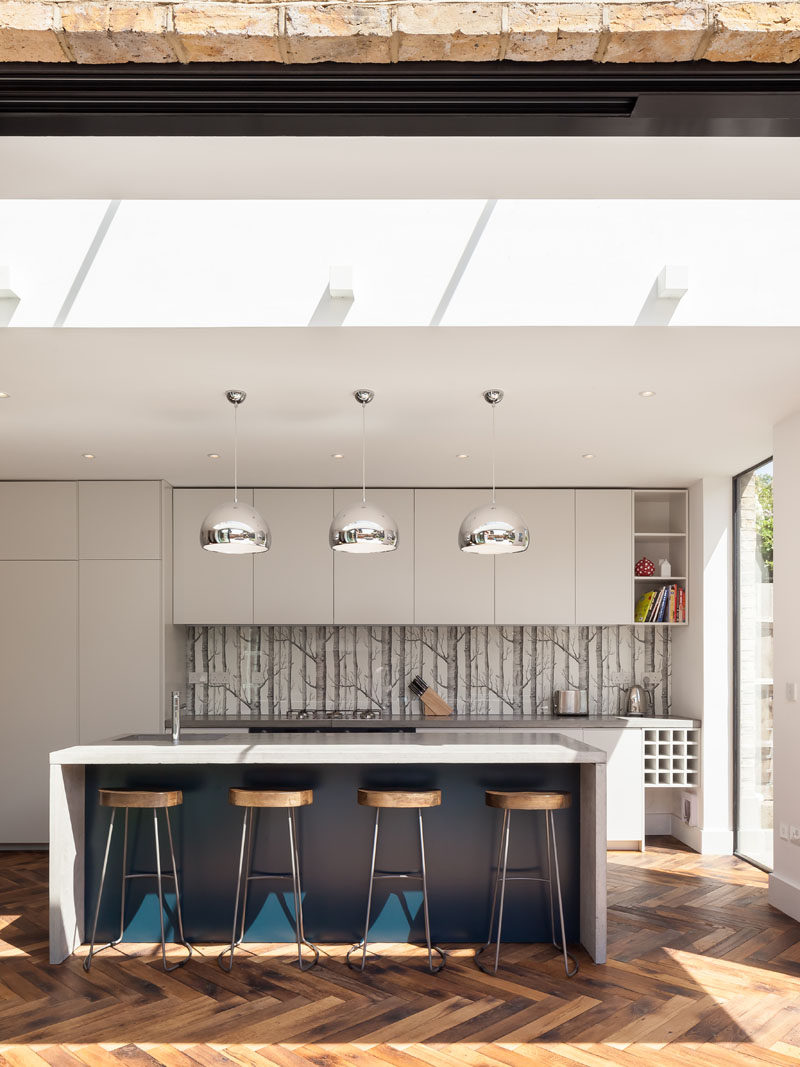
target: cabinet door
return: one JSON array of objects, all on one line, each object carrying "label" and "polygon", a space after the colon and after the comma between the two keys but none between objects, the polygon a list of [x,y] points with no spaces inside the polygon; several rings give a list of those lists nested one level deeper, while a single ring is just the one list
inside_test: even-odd
[{"label": "cabinet door", "polygon": [[328,530],[332,518],[333,492],[329,489],[256,489],[254,493],[255,506],[271,528],[272,546],[269,552],[254,556],[254,623],[259,624],[329,624],[333,622],[333,556],[328,543]]},{"label": "cabinet door", "polygon": [[[173,495],[174,623],[179,624],[249,624],[253,622],[253,555],[226,555],[201,549],[199,537],[202,521],[211,509],[234,499],[231,489],[175,489]],[[253,505],[253,490],[239,490],[239,501]]]},{"label": "cabinet door", "polygon": [[161,603],[161,562],[156,560],[85,560],[80,563],[79,588],[80,690],[79,739],[81,744],[93,743],[120,734],[162,732],[165,719],[160,679],[162,618]]},{"label": "cabinet door", "polygon": [[575,491],[570,489],[552,490],[498,490],[498,503],[512,507],[523,517],[530,530],[531,542],[527,551],[519,554],[495,557],[495,623],[509,625],[570,624],[575,622]]},{"label": "cabinet door", "polygon": [[618,729],[584,729],[583,742],[607,752],[607,837],[609,844],[625,848],[642,848],[645,839],[643,741],[643,731],[637,728]]},{"label": "cabinet door", "polygon": [[78,483],[78,500],[79,555],[81,559],[161,559],[161,481],[103,481]]},{"label": "cabinet door", "polygon": [[0,560],[75,560],[77,556],[77,487],[75,482],[0,482]]},{"label": "cabinet door", "polygon": [[0,584],[3,600],[0,615],[0,713],[5,730],[0,755],[0,844],[40,844],[48,841],[49,752],[77,744],[77,562],[27,562],[0,562]]},{"label": "cabinet door", "polygon": [[[370,624],[374,625],[411,624],[414,618],[414,490],[377,489],[369,492],[369,498],[386,510],[397,524],[399,533],[397,549],[391,552],[361,556],[332,551],[334,574],[334,619],[337,624]],[[334,493],[334,513],[361,498],[358,489],[337,489]]]},{"label": "cabinet door", "polygon": [[469,625],[492,624],[494,620],[494,558],[461,552],[458,546],[458,531],[464,516],[490,497],[487,489],[456,490],[415,490],[415,622],[422,624],[458,624]]},{"label": "cabinet door", "polygon": [[576,623],[587,625],[604,625],[631,624],[633,619],[633,552],[632,529],[632,494],[630,490],[576,490],[576,561],[575,572],[576,594]]}]

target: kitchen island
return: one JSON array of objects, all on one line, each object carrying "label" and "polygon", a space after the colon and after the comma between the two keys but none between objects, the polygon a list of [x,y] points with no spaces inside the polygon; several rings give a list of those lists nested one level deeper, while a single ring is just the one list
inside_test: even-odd
[{"label": "kitchen island", "polygon": [[[109,814],[96,803],[98,788],[181,788],[185,803],[173,813],[188,940],[224,942],[230,935],[241,814],[227,805],[227,788],[314,788],[314,804],[301,812],[300,826],[305,918],[308,937],[321,943],[358,940],[363,919],[372,827],[371,812],[356,805],[356,787],[442,789],[442,806],[424,814],[433,935],[441,943],[485,941],[499,822],[484,802],[484,789],[563,789],[572,793],[572,806],[556,817],[568,940],[580,942],[595,962],[606,961],[606,753],[557,733],[508,731],[359,734],[188,734],[176,745],[165,735],[129,737],[53,752],[50,757],[50,959],[60,963],[84,941],[85,917],[93,912]],[[420,893],[387,886],[377,904],[370,939],[378,941],[418,940],[420,936]],[[529,885],[509,893],[504,934],[509,941],[549,941],[549,915],[543,890]],[[290,910],[277,882],[252,903],[247,938],[258,941],[293,941]],[[413,821],[396,812],[380,837],[385,865],[395,869],[415,866]],[[140,879],[139,897],[128,900],[126,941],[157,941],[158,916],[154,888]],[[511,860],[514,867],[545,863],[544,819],[525,814],[516,819]],[[288,859],[285,823],[265,821],[260,829],[258,866],[284,870]],[[118,923],[120,840],[112,847],[98,939]],[[132,842],[136,869],[152,869],[152,839],[143,826]]]}]

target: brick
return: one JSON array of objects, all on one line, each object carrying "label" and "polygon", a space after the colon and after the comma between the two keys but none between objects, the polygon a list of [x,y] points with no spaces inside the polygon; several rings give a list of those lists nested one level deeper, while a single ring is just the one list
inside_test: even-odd
[{"label": "brick", "polygon": [[174,29],[184,59],[190,62],[246,62],[250,61],[269,62],[280,62],[282,58],[278,38],[278,12],[276,7],[251,3],[223,3],[191,4],[181,3],[174,6]]},{"label": "brick", "polygon": [[613,3],[606,6],[608,42],[602,61],[618,63],[685,62],[693,59],[703,40],[707,27],[707,10],[705,4],[690,2],[664,3],[651,1],[640,3]]},{"label": "brick", "polygon": [[136,62],[173,62],[177,59],[169,37],[169,9],[166,5],[145,3],[103,3],[89,2],[69,2],[60,5],[63,33],[70,51],[78,63],[93,64]]},{"label": "brick", "polygon": [[526,4],[514,3],[508,7],[509,35],[505,59],[531,62],[554,61],[589,61],[593,59],[598,47],[602,26],[602,7],[598,4],[572,3],[550,4]]},{"label": "brick", "polygon": [[286,9],[287,54],[291,62],[312,63],[329,61],[351,63],[387,63],[391,61],[390,43],[392,34],[389,4],[363,4],[338,2],[325,4],[289,4]]},{"label": "brick", "polygon": [[434,0],[398,6],[399,60],[404,61],[489,61],[498,59],[500,51],[501,25],[501,5],[496,3],[438,3]]},{"label": "brick", "polygon": [[766,63],[791,63],[800,59],[800,3],[756,3],[746,4],[711,4],[710,15],[713,28],[713,36],[703,55],[706,60],[732,62],[748,61]]},{"label": "brick", "polygon": [[34,0],[1,0],[0,5],[0,62],[66,62],[67,58],[59,43],[56,31],[53,4],[39,3]]}]

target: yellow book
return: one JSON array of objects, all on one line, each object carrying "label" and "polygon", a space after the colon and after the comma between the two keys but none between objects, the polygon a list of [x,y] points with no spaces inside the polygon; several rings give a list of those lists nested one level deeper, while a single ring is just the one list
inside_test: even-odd
[{"label": "yellow book", "polygon": [[636,603],[634,620],[637,624],[645,621],[649,609],[658,591],[652,590],[643,595]]}]

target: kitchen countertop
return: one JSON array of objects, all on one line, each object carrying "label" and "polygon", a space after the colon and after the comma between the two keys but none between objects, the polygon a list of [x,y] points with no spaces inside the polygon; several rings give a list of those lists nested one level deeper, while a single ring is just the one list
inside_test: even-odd
[{"label": "kitchen countertop", "polygon": [[577,740],[557,733],[537,733],[534,740],[528,731],[483,731],[400,733],[386,735],[325,733],[303,734],[258,734],[258,740],[245,741],[242,734],[184,735],[179,743],[173,744],[169,735],[129,735],[94,744],[75,746],[50,753],[50,765],[255,764],[437,764],[606,763],[606,753]]},{"label": "kitchen countertop", "polygon": [[391,717],[371,719],[345,718],[336,719],[318,718],[305,719],[281,717],[266,719],[224,719],[220,718],[184,719],[181,730],[247,730],[251,728],[265,730],[280,729],[337,731],[357,728],[375,730],[445,729],[450,730],[550,730],[558,732],[579,729],[665,728],[670,727],[686,729],[697,728],[701,725],[699,720],[682,717],[575,716],[571,717],[549,716],[529,717],[454,716],[450,718],[438,718],[411,715],[403,717]]}]

